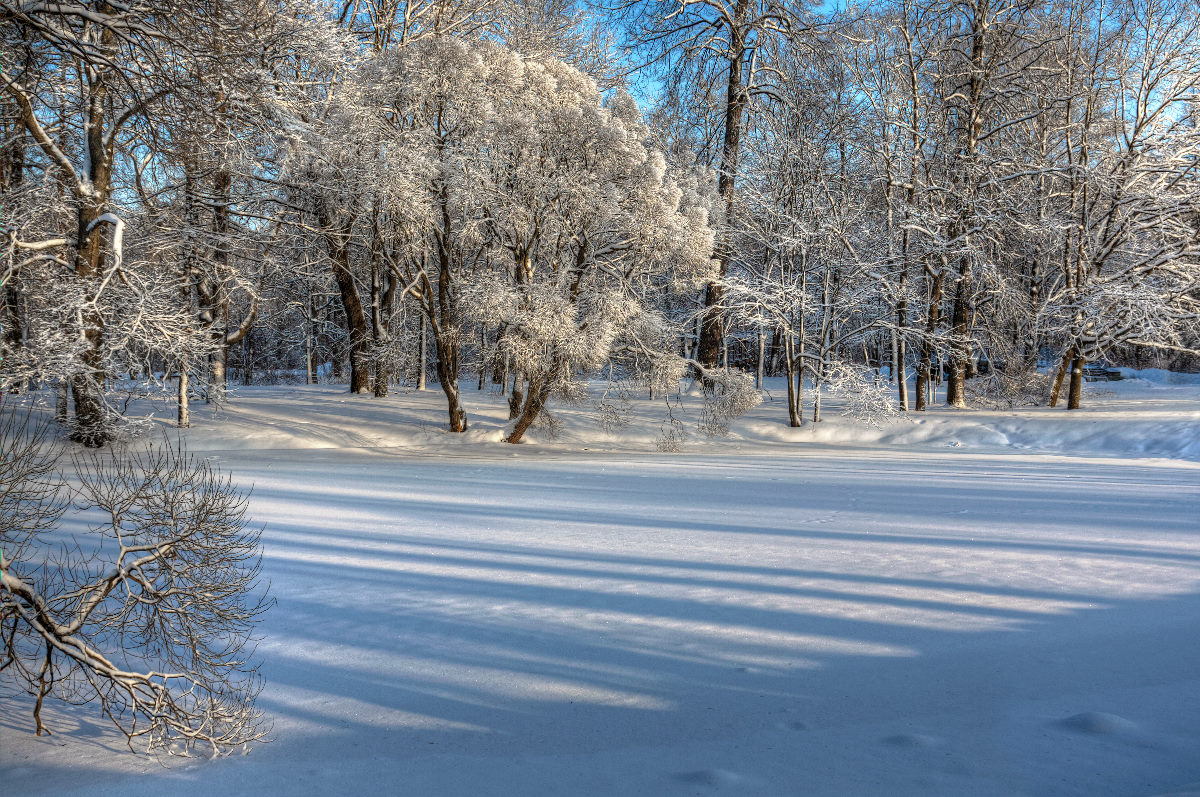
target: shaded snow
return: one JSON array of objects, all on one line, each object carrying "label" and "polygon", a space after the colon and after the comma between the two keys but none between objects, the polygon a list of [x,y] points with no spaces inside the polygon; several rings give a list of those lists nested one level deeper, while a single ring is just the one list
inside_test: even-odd
[{"label": "shaded snow", "polygon": [[452,438],[439,430],[440,395],[433,391],[376,401],[323,387],[242,389],[216,426],[199,407],[188,440],[253,487],[252,517],[266,524],[264,566],[279,604],[264,621],[265,707],[275,719],[274,742],[233,760],[160,763],[128,754],[94,709],[53,708],[50,738],[29,735],[28,701],[5,694],[0,733],[2,780],[12,794],[42,794],[381,793],[441,797],[488,795],[1157,795],[1194,793],[1200,774],[1200,447],[1200,386],[1129,380],[1093,390],[1084,411],[950,411],[867,430],[835,417],[819,427],[791,430],[781,424],[782,401],[769,401],[718,441],[693,435],[681,454],[657,454],[660,402],[636,401],[637,417],[623,432],[604,433],[575,408],[559,409],[563,435],[516,447],[496,443],[504,423],[501,399],[467,393],[474,431]]}]

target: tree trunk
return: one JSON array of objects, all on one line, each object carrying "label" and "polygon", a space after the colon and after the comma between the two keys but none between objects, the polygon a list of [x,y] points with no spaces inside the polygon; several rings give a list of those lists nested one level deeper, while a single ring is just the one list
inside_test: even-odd
[{"label": "tree trunk", "polygon": [[323,205],[319,208],[318,216],[329,251],[332,268],[345,316],[350,344],[350,393],[370,393],[370,359],[369,355],[370,337],[367,319],[351,268],[349,243],[352,221],[347,219],[335,227],[329,210]]},{"label": "tree trunk", "polygon": [[549,376],[539,381],[531,379],[528,385],[528,392],[517,416],[516,421],[510,434],[505,438],[505,442],[514,444],[520,443],[528,429],[535,421],[544,408],[557,375],[555,367]]},{"label": "tree trunk", "polygon": [[[217,324],[214,330],[214,337],[219,336],[219,340],[209,359],[209,382],[206,398],[206,402],[217,407],[225,406],[227,395],[226,385],[227,381],[227,369],[228,345],[225,340],[226,336],[224,324]],[[228,312],[226,304],[223,314]]]},{"label": "tree trunk", "polygon": [[306,384],[310,385],[315,383],[313,361],[313,341],[307,324],[305,324],[305,357],[306,379]]},{"label": "tree trunk", "polygon": [[392,374],[389,346],[391,340],[389,327],[395,291],[395,280],[389,272],[383,271],[377,259],[372,266],[372,332],[376,349],[374,385],[374,396],[378,398],[387,398]]},{"label": "tree trunk", "polygon": [[455,433],[467,431],[468,425],[465,411],[461,405],[457,375],[457,342],[442,339],[435,328],[435,341],[438,355],[436,366],[439,382],[446,397],[448,406],[449,431]]},{"label": "tree trunk", "polygon": [[177,392],[177,428],[186,428],[190,427],[190,416],[188,390],[188,367],[182,363],[179,368]]},{"label": "tree trunk", "polygon": [[818,367],[816,375],[814,379],[813,402],[813,408],[812,419],[815,424],[821,422],[821,405],[823,380],[820,371],[820,367]]},{"label": "tree trunk", "polygon": [[802,407],[802,366],[797,369],[797,360],[792,355],[793,344],[790,335],[784,340],[785,358],[785,377],[787,381],[787,394],[789,427],[799,427],[803,426]]},{"label": "tree trunk", "polygon": [[245,386],[251,386],[253,379],[253,347],[251,338],[247,337],[242,340],[242,384]]},{"label": "tree trunk", "polygon": [[900,334],[894,333],[893,360],[893,375],[897,381],[897,393],[900,410],[906,413],[909,409],[909,398],[907,386],[907,375],[906,366],[907,352],[903,331],[907,324],[907,308],[906,303],[902,301],[897,308],[897,324],[900,330]]},{"label": "tree trunk", "polygon": [[940,319],[940,305],[942,298],[942,286],[943,278],[940,272],[929,276],[929,303],[926,316],[925,332],[921,345],[916,386],[916,411],[926,411],[929,401],[929,392],[933,377],[933,362],[934,338]]},{"label": "tree trunk", "polygon": [[965,258],[958,280],[952,310],[952,351],[949,358],[950,372],[946,390],[946,404],[958,408],[966,408],[965,382],[968,368],[968,359],[970,355],[969,330],[969,307],[970,275],[969,258]]},{"label": "tree trunk", "polygon": [[1083,370],[1085,362],[1083,357],[1075,357],[1071,368],[1067,410],[1079,409],[1081,403]]},{"label": "tree trunk", "polygon": [[755,379],[755,388],[762,391],[764,378],[765,360],[765,347],[766,343],[764,331],[760,328],[758,331],[758,338],[757,357]]},{"label": "tree trunk", "polygon": [[742,128],[747,98],[743,75],[747,44],[746,30],[750,9],[750,0],[737,0],[732,18],[729,22],[729,59],[724,114],[724,131],[718,192],[725,206],[725,222],[714,255],[718,263],[718,280],[707,283],[697,360],[707,368],[716,367],[722,350],[724,331],[719,308],[725,295],[721,282],[726,275],[732,255],[732,244],[730,226],[735,215],[736,200],[735,183],[739,159]]},{"label": "tree trunk", "polygon": [[481,393],[484,391],[486,383],[487,363],[487,343],[486,328],[482,322],[479,324],[480,340],[480,364],[478,374],[478,381],[477,390]]},{"label": "tree trunk", "polygon": [[1066,375],[1070,368],[1071,364],[1076,358],[1076,351],[1073,347],[1064,354],[1053,380],[1049,400],[1049,407],[1055,408],[1059,400],[1062,384]]},{"label": "tree trunk", "polygon": [[522,406],[525,401],[525,395],[522,390],[523,376],[519,371],[514,373],[512,390],[509,399],[509,420],[513,420],[519,416]]},{"label": "tree trunk", "polygon": [[[457,310],[452,285],[452,267],[449,243],[451,220],[448,206],[444,197],[441,204],[442,229],[437,248],[439,274],[435,300],[433,288],[425,277],[422,293],[424,297],[428,327],[433,335],[437,355],[436,372],[448,405],[449,431],[453,433],[465,432],[468,428],[466,413],[461,404],[458,383],[459,361],[459,343]],[[426,348],[422,344],[422,360]]]},{"label": "tree trunk", "polygon": [[418,339],[418,367],[416,387],[417,391],[422,391],[426,390],[427,384],[427,372],[428,368],[427,357],[427,321],[424,315],[421,315]]},{"label": "tree trunk", "polygon": [[[0,298],[0,325],[3,329],[3,337],[4,347],[10,356],[17,356],[23,346],[24,340],[20,310],[20,296],[15,286],[11,283],[4,286]],[[20,382],[8,385],[9,393],[18,394],[23,392],[24,386]]]},{"label": "tree trunk", "polygon": [[69,409],[68,405],[69,397],[68,389],[65,383],[61,379],[57,380],[55,389],[56,397],[55,419],[58,424],[66,424],[68,420]]}]

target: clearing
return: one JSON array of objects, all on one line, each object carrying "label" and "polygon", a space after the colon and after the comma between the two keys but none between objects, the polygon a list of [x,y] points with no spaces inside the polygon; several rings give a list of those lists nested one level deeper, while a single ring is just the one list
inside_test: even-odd
[{"label": "clearing", "polygon": [[1151,795],[1200,793],[1200,385],[1145,373],[1143,378],[1089,386],[1084,410],[936,411],[875,430],[835,416],[817,429],[787,430],[780,394],[734,424],[728,439],[708,440],[691,431],[680,453],[658,453],[664,402],[632,399],[630,426],[604,433],[578,408],[559,409],[560,437],[514,447],[498,443],[503,399],[467,392],[471,432],[452,439],[438,429],[445,408],[436,389],[375,401],[325,386],[241,388],[218,418],[198,407],[187,440],[253,488],[252,517],[264,525],[265,571],[279,604],[263,620],[264,708],[273,716],[275,741],[239,758],[159,761],[130,754],[94,709],[55,706],[47,721],[55,736],[34,738],[28,700],[3,692],[0,757],[6,793],[26,795],[399,794],[421,797],[641,795]]}]

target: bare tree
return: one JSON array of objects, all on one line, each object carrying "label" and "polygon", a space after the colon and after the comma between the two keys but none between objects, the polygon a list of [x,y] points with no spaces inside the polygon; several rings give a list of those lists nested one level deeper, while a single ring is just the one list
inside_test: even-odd
[{"label": "bare tree", "polygon": [[[785,37],[797,43],[813,30],[813,23],[802,4],[785,0],[616,0],[604,5],[614,14],[626,18],[635,50],[646,63],[660,69],[675,116],[693,131],[700,129],[701,158],[719,168],[718,192],[723,206],[725,224],[719,228],[714,251],[718,266],[716,277],[706,285],[697,358],[707,369],[717,365],[723,348],[724,333],[720,308],[723,298],[723,279],[735,254],[731,223],[737,208],[736,180],[746,137],[747,119],[755,95],[771,95],[775,76],[763,55],[772,49],[772,39]],[[720,86],[718,97],[713,95],[713,86]]]},{"label": "bare tree", "polygon": [[101,454],[76,459],[79,485],[73,492],[73,505],[86,510],[89,533],[75,535],[70,544],[53,545],[46,532],[57,529],[68,507],[59,449],[48,444],[44,425],[27,434],[17,415],[0,415],[0,529],[6,544],[0,560],[0,671],[11,674],[36,700],[33,714],[36,733],[49,732],[40,713],[47,696],[75,703],[96,703],[133,746],[137,742],[147,751],[181,755],[200,748],[219,756],[265,737],[269,729],[254,704],[262,685],[252,656],[253,626],[272,601],[258,590],[261,554],[259,530],[248,526],[245,516],[247,497],[206,460],[194,460],[178,445],[158,444],[131,455]]}]

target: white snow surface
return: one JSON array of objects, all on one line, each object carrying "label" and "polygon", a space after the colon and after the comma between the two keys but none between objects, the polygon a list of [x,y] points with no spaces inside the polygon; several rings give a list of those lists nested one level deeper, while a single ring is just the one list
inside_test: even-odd
[{"label": "white snow surface", "polygon": [[[186,442],[253,488],[251,517],[264,524],[265,574],[279,603],[264,619],[259,650],[268,684],[259,702],[274,721],[273,741],[231,759],[163,759],[131,754],[94,707],[53,706],[46,721],[55,735],[33,737],[29,701],[4,690],[0,726],[0,784],[12,795],[392,794],[437,797],[492,795],[1171,795],[1200,794],[1200,385],[1197,380],[1127,372],[1134,379],[1088,386],[1084,410],[934,411],[874,429],[840,417],[794,430],[785,426],[782,390],[716,440],[690,430],[680,453],[658,453],[664,403],[637,397],[629,427],[605,433],[583,407],[555,409],[563,430],[556,440],[535,428],[525,446],[502,444],[502,398],[466,393],[472,431],[454,437],[441,430],[445,406],[437,389],[379,400],[321,387],[240,388],[218,417],[198,406]],[[676,417],[692,422],[695,402],[686,398]]]}]

